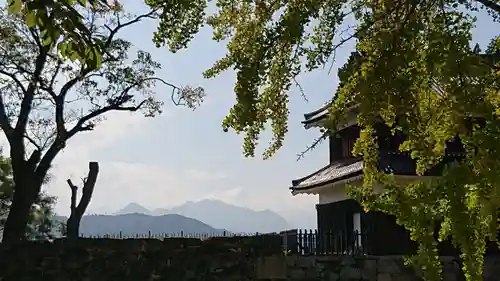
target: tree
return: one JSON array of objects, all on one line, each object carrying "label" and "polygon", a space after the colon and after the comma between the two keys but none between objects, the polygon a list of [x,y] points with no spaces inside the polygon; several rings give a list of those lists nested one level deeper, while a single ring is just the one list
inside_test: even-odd
[{"label": "tree", "polygon": [[[500,4],[492,0],[446,0],[434,1],[354,0],[232,1],[218,1],[218,11],[207,20],[213,28],[215,40],[227,40],[228,53],[205,73],[205,77],[214,77],[228,69],[234,68],[237,73],[235,90],[237,102],[223,122],[223,127],[245,134],[244,154],[253,157],[260,133],[267,122],[271,123],[274,138],[264,153],[264,158],[269,158],[280,147],[287,132],[288,103],[288,91],[301,72],[314,70],[328,63],[340,47],[349,40],[356,40],[356,55],[346,67],[330,111],[331,127],[322,137],[332,133],[335,124],[344,114],[348,104],[359,103],[358,122],[363,129],[354,151],[364,157],[364,188],[352,193],[367,209],[381,210],[394,215],[419,244],[418,255],[409,260],[423,273],[426,280],[439,280],[442,271],[437,254],[433,224],[440,223],[440,239],[449,237],[461,251],[461,260],[467,280],[481,280],[486,239],[496,240],[498,211],[500,206],[500,117],[499,72],[500,37],[494,37],[484,52],[471,44],[471,30],[476,20],[467,13],[484,8],[494,20],[499,20]],[[458,137],[466,149],[466,159],[449,166],[441,179],[415,183],[402,187],[395,186],[390,177],[379,173],[376,168],[378,154],[372,126],[380,119],[395,130],[401,130],[408,138],[399,149],[409,152],[417,162],[417,172],[421,173],[443,159],[447,142]],[[372,195],[372,187],[376,182],[387,186],[387,192],[382,196]],[[357,26],[349,31],[343,30],[342,25],[349,19],[357,20]]]},{"label": "tree", "polygon": [[90,33],[92,42],[102,47],[102,59],[99,69],[80,61],[72,61],[63,56],[51,45],[43,45],[40,29],[26,26],[24,14],[8,14],[4,11],[0,16],[0,47],[2,51],[0,58],[0,76],[2,87],[0,103],[0,125],[10,145],[15,191],[4,231],[3,242],[11,242],[22,238],[29,215],[29,210],[40,194],[42,184],[53,161],[69,139],[79,133],[90,131],[103,119],[105,114],[112,111],[140,111],[147,117],[152,117],[161,112],[163,101],[155,96],[155,91],[161,85],[172,87],[171,98],[176,105],[186,105],[193,108],[199,105],[204,95],[203,89],[190,87],[179,88],[156,76],[156,71],[161,67],[148,52],[138,51],[134,58],[129,58],[129,51],[131,43],[119,38],[119,32],[128,26],[138,23],[143,20],[158,17],[158,12],[153,10],[139,16],[128,16],[119,6],[99,9],[87,9],[82,11],[83,21]]},{"label": "tree", "polygon": [[[53,230],[57,222],[54,221],[52,210],[56,202],[56,198],[43,193],[41,193],[33,205],[30,210],[28,222],[25,232],[25,237],[28,239],[43,239],[50,238]],[[9,159],[2,156],[0,156],[0,180],[2,184],[0,187],[0,233],[3,232],[5,221],[8,215],[14,192],[14,185],[11,165]],[[47,179],[45,183],[49,182],[47,177]]]},{"label": "tree", "polygon": [[71,190],[71,195],[70,216],[67,221],[66,226],[66,236],[71,239],[78,238],[79,234],[79,229],[81,220],[90,202],[97,179],[99,171],[99,167],[98,162],[90,162],[88,176],[82,180],[83,184],[82,191],[82,195],[80,200],[77,205],[77,193],[78,187],[74,185],[70,178],[67,182]]}]

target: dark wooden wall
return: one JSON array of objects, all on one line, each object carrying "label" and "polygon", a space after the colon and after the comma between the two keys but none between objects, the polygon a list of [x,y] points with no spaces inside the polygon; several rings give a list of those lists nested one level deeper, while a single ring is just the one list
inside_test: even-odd
[{"label": "dark wooden wall", "polygon": [[[329,155],[330,163],[344,159],[354,156],[350,153],[352,150],[352,145],[359,136],[361,128],[356,125],[344,129],[329,137]],[[404,154],[399,151],[399,147],[406,137],[400,132],[392,133],[390,128],[386,125],[381,123],[376,125],[375,127],[379,149],[381,154],[392,154],[397,153]],[[448,163],[462,158],[463,157],[456,154],[464,154],[464,149],[458,137],[457,138],[447,143],[446,154],[442,162],[432,173],[433,175],[437,172],[438,173]],[[403,159],[405,162],[412,161],[408,154],[407,159]],[[414,174],[413,170],[410,174]]]},{"label": "dark wooden wall", "polygon": [[[353,214],[362,212],[361,206],[354,200],[342,200],[344,201],[321,205],[316,205],[318,222],[318,232],[320,239],[329,239],[333,237],[340,237],[343,241],[340,243],[347,244],[352,244],[355,240],[355,236],[353,230]],[[326,243],[325,241],[319,241],[319,243]],[[325,235],[329,237],[324,238]],[[327,242],[330,244],[333,242]]]},{"label": "dark wooden wall", "polygon": [[[342,234],[343,239],[342,243],[352,245],[356,238],[353,229],[353,214],[357,213],[361,213],[362,238],[363,250],[365,254],[376,255],[403,255],[414,254],[417,248],[417,244],[411,240],[408,232],[401,226],[396,223],[396,217],[375,211],[364,212],[358,201],[351,199],[341,201],[322,205],[316,205],[318,221],[318,229],[319,237],[326,233],[330,235]],[[452,246],[450,241],[444,241],[437,246],[441,255],[448,256],[458,256],[459,252]],[[318,243],[326,243],[320,239]]]},{"label": "dark wooden wall", "polygon": [[330,136],[329,140],[330,148],[330,163],[347,158],[352,157],[352,146],[359,136],[360,132],[360,128],[356,125],[344,129],[333,136]]}]

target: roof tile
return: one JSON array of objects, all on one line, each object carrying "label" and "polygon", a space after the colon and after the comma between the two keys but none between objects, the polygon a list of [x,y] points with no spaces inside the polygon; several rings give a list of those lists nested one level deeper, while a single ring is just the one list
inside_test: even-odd
[{"label": "roof tile", "polygon": [[323,168],[309,176],[305,177],[306,178],[296,180],[292,182],[293,189],[298,189],[310,187],[314,185],[320,184],[326,182],[342,178],[351,174],[359,172],[363,170],[363,161],[358,158],[352,158],[350,159],[342,160],[331,164]]}]

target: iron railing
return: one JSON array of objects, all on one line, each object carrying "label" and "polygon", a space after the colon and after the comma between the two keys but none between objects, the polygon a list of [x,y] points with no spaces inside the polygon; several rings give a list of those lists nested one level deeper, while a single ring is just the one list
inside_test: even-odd
[{"label": "iron railing", "polygon": [[368,254],[366,235],[357,231],[351,232],[332,232],[328,231],[322,232],[318,232],[318,230],[299,230],[295,229],[281,232],[283,249],[284,253],[288,255],[361,255]]}]

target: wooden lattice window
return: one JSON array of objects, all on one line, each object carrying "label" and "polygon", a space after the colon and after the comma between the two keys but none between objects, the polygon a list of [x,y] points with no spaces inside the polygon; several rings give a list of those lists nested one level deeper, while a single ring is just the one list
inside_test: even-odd
[{"label": "wooden lattice window", "polygon": [[343,158],[346,158],[353,157],[353,155],[352,153],[356,139],[354,138],[344,138],[342,141],[342,148]]}]

